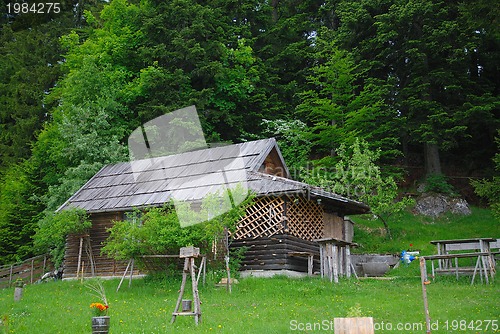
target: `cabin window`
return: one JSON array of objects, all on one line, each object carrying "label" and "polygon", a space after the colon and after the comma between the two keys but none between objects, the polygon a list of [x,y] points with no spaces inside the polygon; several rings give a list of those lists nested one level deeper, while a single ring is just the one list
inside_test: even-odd
[{"label": "cabin window", "polygon": [[125,221],[141,226],[143,225],[143,218],[142,220],[143,215],[144,215],[142,211],[133,211],[129,212],[124,212],[123,215],[122,220]]}]

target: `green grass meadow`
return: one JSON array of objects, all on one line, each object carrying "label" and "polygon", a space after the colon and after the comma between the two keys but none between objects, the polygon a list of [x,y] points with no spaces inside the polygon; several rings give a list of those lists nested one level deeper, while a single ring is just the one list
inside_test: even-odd
[{"label": "green grass meadow", "polygon": [[[230,295],[224,288],[216,288],[209,276],[206,285],[199,288],[202,305],[202,323],[196,327],[193,317],[178,317],[174,324],[170,324],[171,314],[174,308],[180,285],[180,278],[160,280],[138,279],[133,281],[130,289],[126,283],[117,293],[118,279],[104,281],[110,306],[109,313],[111,320],[110,333],[254,333],[333,332],[333,317],[367,316],[374,317],[377,333],[422,333],[425,321],[418,265],[414,262],[409,266],[396,269],[394,274],[399,276],[392,280],[342,280],[338,285],[319,278],[292,279],[283,277],[276,277],[271,279],[243,278]],[[78,281],[59,281],[27,286],[21,301],[13,302],[13,288],[0,291],[0,314],[2,318],[0,333],[74,333],[91,333],[91,315],[90,303],[96,301],[85,286]],[[489,331],[453,331],[451,327],[454,321],[468,323],[500,319],[500,288],[499,283],[470,285],[469,280],[462,278],[458,281],[451,277],[442,277],[427,287],[430,313],[433,323],[442,326],[436,333],[494,333],[493,328]],[[397,330],[397,326],[406,326],[406,330]],[[446,331],[446,321],[450,328]]]},{"label": "green grass meadow", "polygon": [[[203,322],[196,326],[192,317],[178,317],[174,324],[170,323],[181,282],[179,274],[173,277],[156,276],[133,280],[131,288],[126,280],[120,291],[115,292],[120,279],[105,280],[104,285],[110,306],[109,313],[111,320],[110,333],[322,333],[333,332],[333,318],[338,317],[356,317],[365,316],[374,318],[376,333],[425,333],[425,320],[418,260],[407,266],[402,265],[390,272],[386,280],[364,279],[342,279],[337,285],[318,277],[294,279],[284,277],[240,279],[230,295],[224,288],[216,288],[215,284],[221,277],[220,273],[208,272],[206,285],[199,287]],[[91,315],[90,303],[98,301],[80,280],[50,282],[25,286],[22,301],[14,302],[14,288],[0,290],[0,333],[91,333]],[[474,285],[470,285],[470,277],[461,277],[458,281],[453,277],[440,276],[427,287],[430,315],[434,333],[500,333],[500,286],[497,278],[490,284],[482,284],[478,277]],[[438,220],[429,220],[406,213],[392,223],[394,239],[388,240],[379,230],[380,222],[356,219],[355,238],[363,252],[398,253],[411,243],[424,254],[431,254],[435,252],[428,242],[435,239],[481,237],[500,237],[498,225],[488,210],[474,209],[474,215],[467,217],[447,216]],[[184,298],[190,298],[188,291]]]}]

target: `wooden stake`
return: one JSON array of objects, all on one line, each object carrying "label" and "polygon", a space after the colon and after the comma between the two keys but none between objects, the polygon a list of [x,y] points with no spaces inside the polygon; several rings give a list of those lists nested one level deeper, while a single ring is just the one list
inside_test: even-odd
[{"label": "wooden stake", "polygon": [[426,333],[431,333],[431,329],[430,322],[431,321],[429,312],[427,296],[426,287],[428,281],[427,280],[426,264],[425,259],[426,258],[422,257],[421,256],[420,261],[421,283],[422,289],[424,308],[425,315],[426,321]]},{"label": "wooden stake", "polygon": [[130,278],[129,276],[129,289],[131,286],[133,273],[134,263],[134,258],[132,258],[131,261]]},{"label": "wooden stake", "polygon": [[84,266],[85,262],[83,261],[82,261],[81,276],[81,281],[83,284],[84,276]]},{"label": "wooden stake", "polygon": [[121,286],[126,275],[130,265],[132,261],[132,259],[130,259],[124,272],[120,282],[117,288],[116,292],[118,292]]},{"label": "wooden stake", "polygon": [[194,258],[189,258],[190,262],[190,269],[192,285],[192,289],[194,306],[194,310],[195,324],[198,325],[200,321],[201,316],[200,303],[198,289],[196,277],[195,270],[194,271],[195,265]]},{"label": "wooden stake", "polygon": [[82,255],[83,241],[83,237],[80,237],[79,250],[78,257],[76,278],[78,279],[80,271],[81,259]]},{"label": "wooden stake", "polygon": [[231,279],[229,263],[229,256],[225,256],[225,260],[226,266],[227,277],[226,290],[230,293],[232,293]]}]

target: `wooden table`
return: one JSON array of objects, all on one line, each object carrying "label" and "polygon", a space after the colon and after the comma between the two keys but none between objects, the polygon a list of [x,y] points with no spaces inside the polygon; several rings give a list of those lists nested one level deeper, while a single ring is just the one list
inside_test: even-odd
[{"label": "wooden table", "polygon": [[[488,271],[492,278],[494,277],[494,268],[490,266],[491,267],[486,267],[484,264],[483,258],[492,254],[488,252],[474,252],[472,253],[461,253],[447,254],[437,255],[421,256],[421,260],[423,259],[424,263],[423,267],[425,271],[425,277],[427,281],[427,275],[425,261],[430,259],[431,263],[432,273],[432,278],[434,279],[437,273],[455,274],[458,281],[458,279],[460,274],[468,274],[472,273],[471,285],[473,284],[477,273],[479,273],[482,281],[483,275],[484,273],[485,281],[489,284]],[[455,259],[455,267],[451,267],[446,269],[435,269],[434,260],[452,260]],[[475,265],[473,268],[467,267],[460,267],[457,260],[461,258],[476,258]]]},{"label": "wooden table", "polygon": [[[493,258],[490,247],[490,243],[496,242],[496,239],[492,238],[472,238],[468,239],[461,239],[439,240],[430,241],[432,242],[430,243],[436,245],[437,249],[437,254],[434,259],[438,260],[438,272],[446,272],[454,269],[452,260],[455,259],[455,273],[468,271],[464,268],[458,268],[458,258],[478,257],[478,261],[481,261],[481,266],[485,272],[489,271],[492,278],[494,277],[495,269],[494,259]],[[465,253],[462,251],[477,251],[474,253]],[[454,256],[452,255],[467,254],[464,256]],[[450,253],[452,252],[459,252],[457,253]],[[480,253],[482,255],[476,255]],[[431,257],[425,257],[429,259]],[[488,281],[487,276],[486,279]]]}]

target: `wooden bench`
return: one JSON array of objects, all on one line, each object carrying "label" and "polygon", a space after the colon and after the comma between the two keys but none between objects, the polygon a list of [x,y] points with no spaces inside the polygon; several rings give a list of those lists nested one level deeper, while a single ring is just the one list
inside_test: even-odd
[{"label": "wooden bench", "polygon": [[[465,253],[447,254],[424,256],[420,257],[424,259],[424,261],[431,260],[432,278],[435,279],[437,273],[444,274],[455,274],[458,281],[459,275],[468,275],[472,274],[471,284],[473,284],[477,273],[479,273],[482,281],[483,273],[487,284],[489,282],[488,275],[488,271],[492,278],[494,277],[494,268],[486,264],[483,258],[492,256],[490,252],[476,252],[472,253]],[[451,263],[451,266],[445,268],[441,267],[435,270],[434,260],[452,260],[455,259],[455,268]],[[476,258],[476,263],[474,267],[460,267],[457,260],[463,258]]]}]

